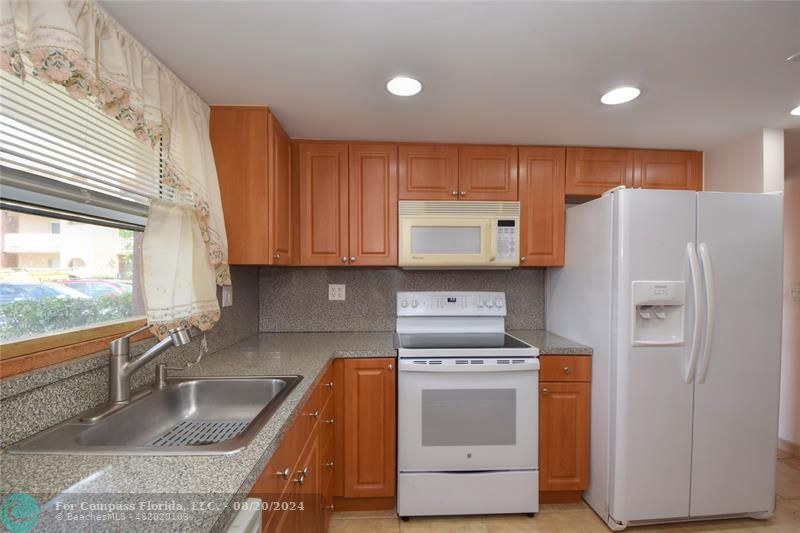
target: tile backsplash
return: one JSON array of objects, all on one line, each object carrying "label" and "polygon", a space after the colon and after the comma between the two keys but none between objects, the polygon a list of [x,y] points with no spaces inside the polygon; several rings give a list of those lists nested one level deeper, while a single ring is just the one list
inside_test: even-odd
[{"label": "tile backsplash", "polygon": [[[432,291],[436,290],[501,291],[506,293],[508,310],[506,325],[508,329],[544,329],[544,269],[535,268],[494,271],[467,270],[455,271],[402,270],[395,268],[283,268],[265,267],[260,269],[259,298],[259,328],[261,332],[322,331],[394,331],[396,291]],[[328,284],[345,284],[345,301],[328,301]]]}]

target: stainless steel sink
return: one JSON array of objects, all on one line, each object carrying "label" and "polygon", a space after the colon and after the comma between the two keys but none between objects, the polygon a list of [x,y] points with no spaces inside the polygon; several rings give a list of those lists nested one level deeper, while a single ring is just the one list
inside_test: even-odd
[{"label": "stainless steel sink", "polygon": [[7,453],[34,454],[178,455],[210,455],[234,453],[246,446],[269,419],[291,390],[302,380],[302,376],[265,376],[261,377],[226,377],[170,378],[163,389],[151,388],[141,390],[131,402],[94,422],[86,422],[92,419],[91,412],[83,414],[37,434],[9,448]]}]

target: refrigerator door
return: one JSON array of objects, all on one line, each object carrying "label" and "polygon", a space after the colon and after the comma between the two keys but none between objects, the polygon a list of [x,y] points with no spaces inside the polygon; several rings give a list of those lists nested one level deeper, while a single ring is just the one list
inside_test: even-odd
[{"label": "refrigerator door", "polygon": [[[612,346],[611,397],[612,428],[610,446],[612,457],[609,513],[612,519],[623,524],[633,521],[688,517],[691,459],[693,384],[685,381],[692,339],[694,314],[692,278],[689,271],[689,244],[694,243],[696,230],[696,193],[687,191],[625,190],[615,193],[615,304],[617,318]],[[634,282],[675,282],[675,287],[684,287],[684,342],[634,346],[637,297],[633,292]],[[653,309],[649,321],[662,321]]]},{"label": "refrigerator door", "polygon": [[707,284],[709,317],[704,329],[710,333],[704,340],[696,372],[691,502],[690,513],[693,517],[730,514],[771,512],[774,508],[781,335],[782,261],[782,196],[728,193],[698,193],[698,249]]}]

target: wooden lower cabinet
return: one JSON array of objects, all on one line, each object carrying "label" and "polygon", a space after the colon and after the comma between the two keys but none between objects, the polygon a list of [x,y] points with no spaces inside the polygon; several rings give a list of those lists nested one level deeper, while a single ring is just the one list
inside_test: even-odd
[{"label": "wooden lower cabinet", "polygon": [[249,496],[261,499],[273,508],[262,512],[262,531],[272,533],[323,533],[327,531],[330,517],[335,508],[345,510],[394,509],[395,473],[395,428],[396,422],[394,358],[336,360],[328,367],[287,431],[280,445],[254,485]]},{"label": "wooden lower cabinet", "polygon": [[542,355],[539,390],[539,438],[540,502],[551,503],[580,500],[581,492],[588,488],[589,471],[590,391],[591,361],[589,356],[568,356]]}]

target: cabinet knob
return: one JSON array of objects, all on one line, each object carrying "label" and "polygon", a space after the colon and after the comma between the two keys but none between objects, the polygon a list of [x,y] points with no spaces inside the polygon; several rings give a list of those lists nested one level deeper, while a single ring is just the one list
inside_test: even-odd
[{"label": "cabinet knob", "polygon": [[334,463],[332,460],[331,462],[325,463],[323,464],[328,468],[333,469],[334,467]]},{"label": "cabinet knob", "polygon": [[332,381],[328,383],[323,384],[325,385],[324,386],[332,389],[334,386],[334,382]]},{"label": "cabinet knob", "polygon": [[455,191],[455,190],[451,192],[452,196],[458,196],[458,191]]},{"label": "cabinet knob", "polygon": [[547,388],[543,388],[542,390],[542,394],[546,396],[550,394],[550,390]]},{"label": "cabinet knob", "polygon": [[281,477],[284,479],[288,479],[290,474],[290,470],[289,468],[285,468],[285,469],[277,471],[276,474],[277,477]]},{"label": "cabinet knob", "polygon": [[319,411],[315,411],[310,413],[307,415],[315,419],[318,418],[320,413]]},{"label": "cabinet knob", "polygon": [[342,263],[347,263],[347,258],[348,257],[344,256],[340,258]]},{"label": "cabinet knob", "polygon": [[357,259],[355,256],[351,256],[350,258],[350,262],[356,262],[356,258]]},{"label": "cabinet knob", "polygon": [[327,419],[323,420],[323,423],[329,424],[333,425],[335,423],[335,419],[331,418],[333,419]]},{"label": "cabinet knob", "polygon": [[334,511],[334,505],[332,504],[325,506],[325,509],[332,512]]},{"label": "cabinet knob", "polygon": [[309,469],[307,467],[300,471],[298,473],[298,477],[292,481],[302,486],[304,485],[304,483],[305,479],[309,473]]},{"label": "cabinet knob", "polygon": [[387,367],[389,371],[393,370],[393,364],[391,363],[389,363]]},{"label": "cabinet knob", "polygon": [[458,194],[460,194],[460,196],[466,196],[467,192],[466,194],[466,191],[462,191]]},{"label": "cabinet knob", "polygon": [[273,258],[276,260],[280,260],[280,254],[276,253],[277,254],[274,254]]},{"label": "cabinet knob", "polygon": [[565,366],[564,368],[563,366],[563,372],[566,374],[571,374],[571,368],[569,366]]},{"label": "cabinet knob", "polygon": [[521,256],[520,259],[521,264],[523,262],[525,262],[526,258],[526,256]]}]

